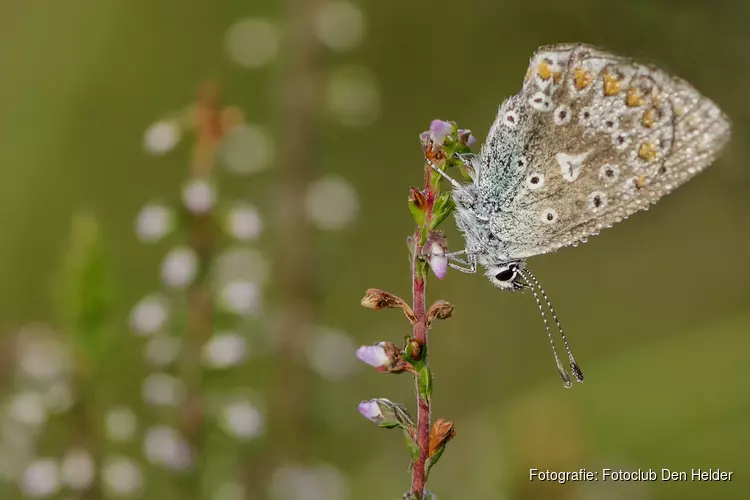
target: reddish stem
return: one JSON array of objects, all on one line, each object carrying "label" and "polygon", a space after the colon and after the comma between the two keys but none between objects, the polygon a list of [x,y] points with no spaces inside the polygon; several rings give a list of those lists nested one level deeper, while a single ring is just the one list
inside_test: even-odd
[{"label": "reddish stem", "polygon": [[[425,276],[419,272],[419,260],[424,242],[421,242],[422,228],[418,227],[415,233],[415,249],[412,262],[413,298],[413,310],[416,320],[413,326],[413,338],[421,344],[421,351],[424,363],[428,364],[428,334],[426,304],[426,285]],[[417,443],[419,450],[419,456],[412,470],[412,481],[411,490],[419,499],[423,499],[426,482],[426,463],[429,456],[431,412],[429,399],[420,397],[418,375],[415,375],[415,387],[417,395]],[[425,226],[429,227],[432,214],[435,195],[430,187],[430,167],[425,165],[425,193],[427,201]]]},{"label": "reddish stem", "polygon": [[[426,463],[429,452],[430,426],[430,403],[428,399],[419,396],[418,375],[415,375],[418,411],[417,416],[417,442],[420,452],[412,472],[412,492],[416,493],[419,499],[423,498],[426,480]],[[426,318],[425,295],[425,277],[419,276],[416,266],[416,257],[413,269],[413,308],[417,320],[413,327],[413,336],[422,346],[422,351],[425,364],[427,361],[427,342],[428,336]],[[418,247],[418,252],[422,249]]]}]

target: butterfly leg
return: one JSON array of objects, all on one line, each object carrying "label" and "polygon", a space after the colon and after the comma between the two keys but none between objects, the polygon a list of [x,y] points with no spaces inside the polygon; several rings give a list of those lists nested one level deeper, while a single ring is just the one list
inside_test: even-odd
[{"label": "butterfly leg", "polygon": [[[476,273],[477,267],[476,259],[473,255],[469,255],[468,260],[461,259],[449,254],[449,265],[451,268],[463,273],[472,274]],[[455,252],[458,253],[463,253],[461,252]]]},{"label": "butterfly leg", "polygon": [[451,177],[442,170],[430,162],[430,167],[444,178],[455,188],[461,189],[461,184],[457,181]]}]

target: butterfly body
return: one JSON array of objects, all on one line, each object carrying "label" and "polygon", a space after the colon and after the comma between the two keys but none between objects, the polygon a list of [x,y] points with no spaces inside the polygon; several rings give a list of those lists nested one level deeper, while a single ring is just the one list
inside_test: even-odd
[{"label": "butterfly body", "polygon": [[472,182],[453,187],[457,228],[464,234],[469,264],[485,266],[489,280],[500,288],[519,289],[520,273],[507,280],[496,279],[501,272],[507,279],[509,266],[521,269],[524,259],[579,243],[648,206],[710,165],[729,139],[730,122],[717,106],[685,81],[656,69],[584,44],[560,44],[540,48],[531,59],[521,91],[503,102],[479,155],[464,155],[464,161],[471,164]]}]

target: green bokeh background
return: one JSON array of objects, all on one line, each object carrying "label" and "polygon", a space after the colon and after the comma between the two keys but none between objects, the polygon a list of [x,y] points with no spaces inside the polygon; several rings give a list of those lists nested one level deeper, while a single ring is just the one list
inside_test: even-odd
[{"label": "green bokeh background", "polygon": [[[429,299],[443,298],[455,304],[454,318],[433,328],[430,353],[435,376],[434,415],[455,420],[458,433],[431,477],[431,486],[441,499],[664,499],[746,499],[750,491],[750,307],[749,160],[745,137],[750,131],[750,68],[748,64],[750,3],[739,0],[531,1],[449,0],[420,1],[369,0],[356,2],[368,18],[365,44],[351,53],[328,55],[325,65],[362,64],[374,71],[381,91],[381,117],[372,127],[350,130],[330,122],[321,137],[316,169],[348,178],[361,196],[358,224],[346,232],[318,233],[311,254],[319,286],[317,322],[350,332],[358,343],[399,339],[409,332],[400,314],[365,310],[357,304],[365,288],[378,287],[408,297],[410,287],[404,239],[413,229],[405,203],[408,185],[420,183],[422,163],[417,136],[434,117],[455,120],[482,139],[500,102],[519,88],[529,56],[538,45],[581,40],[650,61],[689,80],[722,107],[734,122],[733,140],[716,165],[649,210],[575,248],[532,259],[529,263],[554,301],[587,377],[586,384],[564,391],[557,378],[534,302],[528,294],[501,294],[480,277],[453,273],[428,287]],[[132,233],[134,216],[146,201],[175,194],[185,176],[189,150],[184,144],[163,159],[146,156],[142,149],[142,133],[151,122],[191,101],[204,79],[220,80],[226,100],[241,107],[252,122],[274,124],[272,101],[279,83],[274,68],[248,71],[231,64],[224,49],[224,33],[233,22],[245,16],[284,17],[279,2],[96,0],[23,2],[0,2],[0,201],[0,277],[0,325],[8,332],[30,320],[55,321],[50,283],[60,261],[73,211],[86,206],[100,217],[118,281],[118,320],[124,327],[131,304],[158,286],[161,250],[139,244]],[[375,429],[356,414],[358,400],[379,396],[412,404],[412,387],[406,378],[361,371],[344,382],[314,381],[311,413],[326,425],[313,426],[309,437],[313,457],[341,467],[350,479],[352,499],[396,498],[407,489],[406,454],[398,434]],[[559,470],[719,468],[735,472],[732,483],[541,484],[528,482],[528,467]],[[270,211],[274,170],[231,187]],[[139,344],[112,364],[123,368],[108,379],[113,388],[138,387],[124,361],[140,354]],[[459,238],[451,226],[448,239],[457,246]]]}]

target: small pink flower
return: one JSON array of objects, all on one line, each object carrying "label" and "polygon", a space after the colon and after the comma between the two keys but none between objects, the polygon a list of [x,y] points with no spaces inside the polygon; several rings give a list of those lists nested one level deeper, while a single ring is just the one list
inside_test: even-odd
[{"label": "small pink flower", "polygon": [[358,349],[356,354],[359,359],[369,365],[377,368],[390,365],[391,364],[391,360],[386,351],[384,342],[380,342],[370,346],[363,346]]},{"label": "small pink flower", "polygon": [[471,130],[467,129],[460,129],[456,132],[462,142],[464,142],[468,147],[472,147],[476,142],[476,138],[472,135]]},{"label": "small pink flower", "polygon": [[358,409],[361,415],[369,420],[377,423],[383,419],[383,415],[378,404],[376,398],[368,401],[361,401],[358,406]]},{"label": "small pink flower", "polygon": [[434,241],[428,246],[428,251],[430,255],[429,264],[436,277],[441,280],[446,276],[448,264],[448,259],[445,255],[445,249],[438,241]]},{"label": "small pink flower", "polygon": [[442,145],[448,135],[452,132],[453,128],[452,124],[444,121],[438,120],[432,120],[429,131],[431,139],[435,145]]}]

